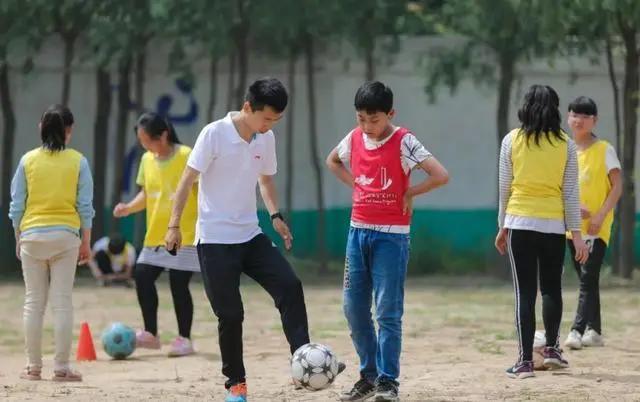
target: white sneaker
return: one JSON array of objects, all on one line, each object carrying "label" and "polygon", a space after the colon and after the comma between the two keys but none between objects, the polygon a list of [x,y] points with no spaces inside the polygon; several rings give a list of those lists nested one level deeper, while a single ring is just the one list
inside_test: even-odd
[{"label": "white sneaker", "polygon": [[588,329],[583,336],[581,341],[584,346],[589,347],[600,347],[604,346],[604,341],[602,336],[592,329]]},{"label": "white sneaker", "polygon": [[574,330],[570,330],[572,331],[569,333],[565,342],[565,346],[570,349],[575,350],[577,350],[582,349],[583,345],[583,339],[578,331]]},{"label": "white sneaker", "polygon": [[543,330],[539,330],[535,332],[534,337],[534,341],[533,345],[534,351],[541,352],[543,351],[546,346],[546,338],[545,331]]}]

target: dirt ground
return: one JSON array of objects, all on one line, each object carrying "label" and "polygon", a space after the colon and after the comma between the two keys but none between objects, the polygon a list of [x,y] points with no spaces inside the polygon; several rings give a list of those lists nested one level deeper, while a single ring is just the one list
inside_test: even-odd
[{"label": "dirt ground", "polygon": [[[507,378],[503,370],[515,361],[516,347],[513,320],[513,295],[508,286],[494,288],[438,288],[426,285],[428,281],[413,281],[407,292],[401,382],[402,401],[479,401],[483,400],[590,401],[640,401],[640,337],[640,293],[630,289],[605,290],[602,299],[607,347],[566,353],[572,368],[561,375],[539,371],[536,378],[518,381]],[[85,382],[77,384],[60,384],[49,381],[27,382],[19,379],[18,374],[24,363],[22,328],[23,287],[19,283],[0,286],[0,371],[0,399],[8,401],[44,401],[63,397],[69,401],[223,401],[223,380],[216,336],[216,322],[211,313],[200,282],[192,283],[196,308],[193,335],[198,354],[192,357],[173,359],[166,357],[166,345],[162,351],[136,351],[133,357],[125,361],[110,361],[101,349],[100,333],[109,322],[118,321],[137,327],[141,321],[134,290],[121,288],[96,288],[87,284],[77,286],[74,300],[76,308],[76,337],[82,321],[90,323],[99,361],[76,363],[75,367],[85,375]],[[287,348],[277,312],[267,294],[255,285],[242,285],[246,313],[244,342],[250,401],[332,401],[358,378],[358,367],[341,309],[341,294],[338,282],[335,286],[306,286],[306,294],[313,340],[330,346],[347,364],[347,369],[329,389],[317,392],[294,390],[290,385]],[[167,283],[161,282],[160,287],[160,318],[161,337],[166,344],[175,336],[176,324]],[[44,329],[45,373],[48,377],[51,368],[53,328],[49,311]],[[566,336],[576,303],[576,288],[566,288],[562,336]]]}]

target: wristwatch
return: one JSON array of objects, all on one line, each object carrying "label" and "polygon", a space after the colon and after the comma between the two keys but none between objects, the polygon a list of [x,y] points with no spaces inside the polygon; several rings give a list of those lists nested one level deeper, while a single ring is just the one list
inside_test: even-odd
[{"label": "wristwatch", "polygon": [[284,221],[284,217],[283,216],[280,212],[276,212],[270,216],[271,220],[272,221],[276,219],[276,218],[281,220]]}]

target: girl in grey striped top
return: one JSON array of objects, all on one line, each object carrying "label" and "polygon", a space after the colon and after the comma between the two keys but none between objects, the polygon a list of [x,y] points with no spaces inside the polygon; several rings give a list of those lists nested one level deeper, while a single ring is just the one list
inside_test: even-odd
[{"label": "girl in grey striped top", "polygon": [[499,230],[496,240],[496,247],[501,254],[508,253],[514,284],[517,334],[519,346],[519,355],[516,364],[505,371],[511,378],[526,378],[534,376],[532,359],[535,328],[535,309],[538,279],[543,300],[543,317],[547,340],[544,352],[544,363],[549,369],[569,367],[559,348],[559,331],[563,306],[561,285],[566,242],[565,232],[572,231],[577,261],[584,261],[588,255],[586,246],[580,235],[581,225],[579,197],[577,152],[575,143],[560,127],[559,97],[550,86],[533,85],[525,95],[523,105],[517,113],[522,126],[506,135],[501,145],[499,171]]}]

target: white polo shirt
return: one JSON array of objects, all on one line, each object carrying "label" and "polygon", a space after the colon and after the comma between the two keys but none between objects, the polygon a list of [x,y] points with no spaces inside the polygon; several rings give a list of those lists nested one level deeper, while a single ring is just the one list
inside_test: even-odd
[{"label": "white polo shirt", "polygon": [[256,134],[249,144],[241,138],[230,118],[239,112],[230,112],[222,119],[213,122],[204,127],[198,137],[186,165],[200,172],[198,199],[198,216],[195,243],[234,244],[246,242],[261,233],[257,215],[257,183],[260,175],[274,175],[277,171],[277,165],[274,134],[271,130],[264,134]]}]

